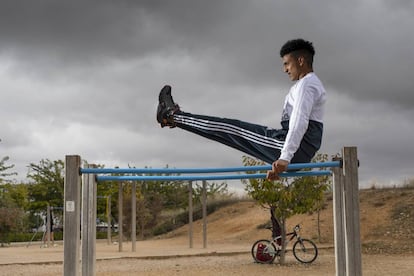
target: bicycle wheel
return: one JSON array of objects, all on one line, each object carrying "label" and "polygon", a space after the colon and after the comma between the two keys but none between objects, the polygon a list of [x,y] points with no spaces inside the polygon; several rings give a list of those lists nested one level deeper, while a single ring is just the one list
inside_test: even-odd
[{"label": "bicycle wheel", "polygon": [[262,239],[264,240],[259,240],[254,243],[251,250],[251,253],[254,260],[259,263],[272,263],[276,257],[278,253],[278,249],[277,251],[275,247],[269,240],[266,240]]},{"label": "bicycle wheel", "polygon": [[310,240],[306,239],[300,239],[295,242],[293,246],[293,252],[294,256],[299,262],[304,263],[311,263],[317,258],[318,252],[317,246]]}]

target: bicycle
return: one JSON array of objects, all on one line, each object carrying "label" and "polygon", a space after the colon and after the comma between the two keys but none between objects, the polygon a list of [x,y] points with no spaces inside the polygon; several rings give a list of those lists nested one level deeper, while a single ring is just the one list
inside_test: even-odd
[{"label": "bicycle", "polygon": [[[301,238],[299,234],[300,229],[301,229],[299,224],[294,227],[292,232],[286,234],[286,240],[286,244],[296,238],[295,242],[292,249],[294,257],[300,262],[308,264],[313,262],[317,258],[318,252],[317,247],[314,242],[308,239]],[[252,247],[251,252],[254,260],[259,263],[273,263],[276,257],[280,255],[281,249],[281,236],[277,236],[270,240],[262,239],[255,242]],[[267,227],[270,231],[273,227]],[[290,239],[287,239],[289,237],[290,235]]]}]

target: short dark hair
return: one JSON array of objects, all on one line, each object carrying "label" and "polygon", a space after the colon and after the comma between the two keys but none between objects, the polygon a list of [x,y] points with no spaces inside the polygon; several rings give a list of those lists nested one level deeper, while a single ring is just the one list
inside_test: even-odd
[{"label": "short dark hair", "polygon": [[307,61],[311,66],[313,62],[313,56],[315,55],[315,51],[312,42],[306,41],[303,39],[293,39],[295,40],[290,40],[288,41],[281,47],[280,52],[280,57],[282,57],[288,54],[292,54],[296,56],[300,54],[304,55]]}]

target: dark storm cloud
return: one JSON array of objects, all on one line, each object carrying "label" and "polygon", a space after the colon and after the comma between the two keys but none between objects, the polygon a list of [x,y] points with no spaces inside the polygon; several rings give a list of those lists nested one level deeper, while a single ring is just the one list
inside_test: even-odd
[{"label": "dark storm cloud", "polygon": [[[412,152],[409,141],[414,139],[410,124],[413,115],[414,87],[411,70],[414,66],[414,39],[411,35],[414,24],[414,5],[412,1],[329,1],[325,0],[305,1],[241,1],[200,1],[181,0],[175,1],[124,1],[120,0],[78,1],[0,1],[0,73],[2,94],[9,98],[0,108],[1,119],[11,121],[1,130],[2,146],[11,145],[7,154],[25,164],[45,158],[60,158],[67,152],[85,152],[87,158],[104,162],[112,159],[128,162],[140,159],[138,166],[169,164],[186,166],[190,161],[193,166],[209,166],[239,163],[241,153],[177,130],[169,133],[169,141],[177,147],[190,150],[165,155],[172,148],[164,143],[166,129],[160,130],[155,122],[156,94],[164,83],[172,83],[174,96],[184,108],[221,116],[229,116],[277,127],[281,105],[280,101],[291,84],[282,71],[278,50],[286,40],[301,37],[312,41],[316,47],[315,69],[329,91],[329,108],[327,114],[324,150],[335,152],[344,145],[358,144],[362,157],[372,158],[370,168],[382,168],[385,161],[380,158],[381,152],[394,153],[393,162],[408,162]],[[395,143],[395,132],[405,136],[401,143]],[[409,175],[407,166],[401,166],[405,175]],[[399,173],[387,173],[390,179]],[[383,120],[391,114],[394,120]],[[366,175],[373,175],[373,170],[367,170]],[[143,162],[137,155],[145,156]]]},{"label": "dark storm cloud", "polygon": [[2,1],[0,5],[0,31],[2,38],[0,45],[3,53],[26,54],[25,58],[36,59],[36,54],[53,62],[53,58],[65,63],[78,62],[87,64],[91,60],[110,58],[126,58],[143,56],[152,53],[181,49],[200,48],[198,42],[200,37],[209,36],[209,32],[220,26],[221,19],[225,19],[227,9],[225,5],[211,5],[204,1],[187,2],[181,1],[47,1]]},{"label": "dark storm cloud", "polygon": [[281,70],[278,60],[278,51],[283,42],[294,37],[303,37],[314,42],[317,52],[315,69],[321,73],[325,82],[358,99],[386,101],[410,108],[414,100],[414,85],[410,68],[414,67],[414,39],[410,34],[414,25],[414,10],[410,1],[393,1],[392,5],[385,1],[348,1],[344,3],[334,3],[321,0],[310,3],[299,1],[280,2],[258,1],[254,3],[247,1],[180,1],[2,1],[0,5],[0,53],[16,55],[23,61],[34,61],[38,71],[49,70],[52,64],[56,69],[64,65],[66,69],[72,66],[100,66],[108,60],[138,58],[149,55],[168,56],[187,53],[202,60],[208,56],[210,69],[219,68],[227,71],[229,81],[244,82],[252,86],[274,84],[275,80],[282,82],[282,74],[275,74],[275,70]]},{"label": "dark storm cloud", "polygon": [[68,66],[72,63],[80,63],[85,66],[90,62],[106,56],[116,56],[129,55],[138,48],[144,55],[149,47],[145,39],[137,40],[137,33],[145,31],[145,25],[139,22],[144,19],[140,14],[139,9],[129,8],[120,2],[116,5],[107,1],[80,2],[76,1],[24,1],[26,2],[9,1],[8,4],[1,2],[0,31],[3,38],[0,43],[3,53],[9,53],[30,61],[35,60],[39,64],[43,60],[51,65],[56,62],[56,66],[64,64]]}]

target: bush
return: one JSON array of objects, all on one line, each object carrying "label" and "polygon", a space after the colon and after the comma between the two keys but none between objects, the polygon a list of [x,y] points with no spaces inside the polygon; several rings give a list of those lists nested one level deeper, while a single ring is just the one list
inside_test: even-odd
[{"label": "bush", "polygon": [[[28,233],[15,232],[11,233],[4,233],[2,236],[2,238],[1,243],[8,244],[14,242],[27,242],[31,240],[34,234],[35,233]],[[40,241],[42,238],[42,233],[36,235],[34,241]]]}]

